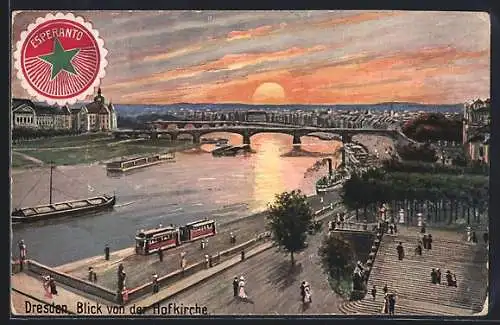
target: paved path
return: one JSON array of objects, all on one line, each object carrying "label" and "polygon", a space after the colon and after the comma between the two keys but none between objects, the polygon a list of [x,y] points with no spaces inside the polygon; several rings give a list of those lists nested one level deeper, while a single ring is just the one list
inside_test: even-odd
[{"label": "paved path", "polygon": [[12,154],[14,154],[20,156],[25,159],[31,161],[36,164],[39,165],[44,165],[44,163],[43,161],[36,158],[20,152],[12,150]]},{"label": "paved path", "polygon": [[[26,301],[39,304],[43,301],[49,304],[53,303],[57,305],[65,305],[68,313],[90,315],[92,314],[84,312],[79,313],[77,303],[86,303],[89,305],[95,305],[100,304],[104,315],[109,314],[106,309],[105,305],[110,306],[114,304],[92,297],[86,297],[81,293],[77,293],[66,287],[59,285],[57,286],[58,295],[53,295],[52,298],[47,297],[40,277],[25,273],[19,273],[11,276],[11,287],[37,299],[32,299],[16,292],[12,292],[12,302],[17,313],[24,315],[33,315],[34,313],[26,310]],[[52,315],[56,315],[56,313],[45,312],[47,313],[36,313],[34,314]]]},{"label": "paved path", "polygon": [[153,273],[157,273],[160,277],[180,269],[180,252],[187,252],[186,256],[187,266],[202,261],[205,254],[214,255],[233,246],[229,241],[230,237],[228,233],[233,232],[237,237],[237,245],[254,238],[265,229],[265,219],[264,214],[256,217],[250,217],[227,226],[220,230],[217,235],[208,238],[208,245],[206,249],[200,250],[200,241],[185,244],[165,251],[163,261],[161,263],[157,254],[147,255],[136,255],[134,249],[121,251],[109,262],[105,262],[103,257],[75,263],[75,267],[67,266],[63,267],[66,273],[81,279],[87,279],[88,275],[88,267],[92,266],[97,274],[98,280],[98,284],[107,288],[113,291],[117,290],[116,272],[119,264],[122,263],[127,276],[126,282],[128,288],[134,288],[142,285],[150,281]]},{"label": "paved path", "polygon": [[[92,297],[87,297],[81,292],[77,293],[70,289],[64,286],[58,285],[58,295],[54,295],[50,298],[46,296],[40,277],[25,273],[19,273],[11,277],[12,287],[17,290],[11,292],[11,299],[13,310],[18,315],[58,315],[55,313],[46,312],[38,313],[34,310],[27,310],[26,306],[43,303],[50,304],[65,305],[68,312],[63,314],[92,315],[102,315],[106,316],[113,315],[125,315],[136,314],[137,308],[130,308],[136,306],[147,307],[178,293],[218,273],[239,263],[241,259],[239,255],[223,262],[211,268],[196,273],[183,279],[153,295],[127,305],[120,309],[116,305],[109,302]],[[248,259],[268,249],[272,246],[272,242],[266,242],[248,251],[245,257]],[[95,313],[79,308],[78,303],[90,306],[101,306],[100,311]]]},{"label": "paved path", "polygon": [[[301,253],[296,255],[296,267],[292,270],[289,255],[278,251],[274,247],[211,278],[206,281],[183,292],[160,304],[167,311],[170,304],[207,307],[208,313],[212,315],[222,315],[277,314],[281,315],[292,314],[338,314],[338,306],[343,299],[335,295],[328,282],[328,276],[323,272],[317,252],[326,232],[309,237],[309,247]],[[246,277],[246,287],[250,300],[245,302],[233,297],[232,281],[235,276],[242,276]],[[300,284],[305,279],[311,284],[313,303],[307,308],[303,308],[299,290]],[[155,310],[149,310],[146,314],[153,314]]]}]

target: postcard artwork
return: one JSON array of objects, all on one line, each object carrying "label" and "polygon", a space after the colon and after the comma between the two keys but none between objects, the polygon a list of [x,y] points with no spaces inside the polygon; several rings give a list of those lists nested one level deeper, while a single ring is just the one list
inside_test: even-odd
[{"label": "postcard artwork", "polygon": [[338,11],[14,11],[12,15],[11,144],[11,316],[136,316],[177,317],[227,315],[303,315],[444,316],[478,316],[488,313],[489,191],[491,111],[490,90],[490,20],[483,12]]}]

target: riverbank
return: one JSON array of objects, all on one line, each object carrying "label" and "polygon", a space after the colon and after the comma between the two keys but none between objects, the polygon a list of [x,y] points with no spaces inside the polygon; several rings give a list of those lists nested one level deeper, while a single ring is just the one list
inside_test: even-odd
[{"label": "riverbank", "polygon": [[[241,261],[239,256],[234,256],[211,268],[205,269],[177,280],[170,285],[162,288],[158,294],[151,296],[146,296],[136,301],[131,302],[134,306],[151,307],[157,303],[165,300],[186,290],[191,291],[190,288],[195,290],[202,283],[216,276],[218,278],[220,273],[225,274],[227,269],[243,264],[248,265],[247,259]],[[87,302],[92,305],[96,302],[106,305],[115,305],[111,302],[105,301],[97,297],[92,297],[85,293],[74,291],[74,288],[69,288],[64,285],[59,285],[60,294],[51,300],[57,304],[67,304],[69,312],[75,312],[75,300]],[[41,283],[37,276],[22,273],[12,276],[13,288],[39,298],[36,300],[46,300],[43,295]],[[266,252],[273,244],[265,241],[249,247],[246,254],[248,258],[259,255]],[[111,257],[110,261],[104,261],[103,257],[95,257],[103,263],[107,263],[109,268],[116,269],[117,265],[124,262],[116,252]],[[318,221],[333,216],[333,211],[325,211],[318,214]],[[16,304],[16,299],[13,299],[13,304],[16,308],[19,314],[26,314],[22,312],[23,307],[21,303]],[[68,264],[63,266],[56,268],[59,272],[66,272],[73,268]],[[140,272],[145,274],[148,282],[150,279],[150,272],[143,267]],[[125,270],[127,274],[127,287],[130,288],[129,283],[129,278],[132,272],[125,266]],[[313,201],[313,208],[317,207],[316,204],[321,202],[315,197],[310,197]],[[164,262],[156,262],[167,266],[172,263],[164,259]],[[129,314],[129,307],[133,305],[126,305],[124,314]],[[80,263],[78,267],[86,270],[85,266]],[[200,247],[195,243],[189,244],[194,247]],[[107,315],[106,311],[103,311],[102,315]],[[100,279],[97,284],[102,285]],[[274,254],[282,255],[283,254],[275,252]],[[116,272],[112,273],[116,278]],[[227,240],[227,245],[231,245]],[[188,268],[190,263],[188,260]],[[200,261],[192,261],[195,263]],[[270,264],[274,264],[275,260]],[[313,270],[315,274],[317,270]]]},{"label": "riverbank", "polygon": [[[102,255],[87,258],[55,267],[55,269],[80,279],[87,279],[88,267],[92,266],[98,275],[100,285],[116,291],[116,268],[119,263],[123,264],[127,274],[127,285],[131,288],[137,287],[149,281],[152,273],[156,273],[160,277],[170,273],[178,269],[180,263],[179,254],[185,251],[188,264],[201,261],[205,254],[212,255],[235,246],[229,242],[230,232],[236,236],[238,245],[253,238],[266,229],[267,219],[267,211],[260,211],[255,213],[219,224],[217,236],[208,238],[208,244],[204,251],[200,249],[199,242],[188,243],[169,250],[165,254],[163,262],[160,262],[157,254],[147,255],[136,255],[134,247],[128,247],[112,253],[109,261],[105,261]],[[327,202],[339,202],[339,194],[335,192],[327,194],[322,203],[319,196],[313,195],[308,197],[312,210],[317,211],[324,207]]]},{"label": "riverbank", "polygon": [[119,140],[106,133],[100,133],[98,134],[87,134],[75,136],[66,136],[25,141],[13,144],[12,149],[13,153],[12,168],[20,169],[40,166],[52,162],[57,165],[69,165],[99,163],[104,163],[119,157],[125,157],[143,154],[147,154],[170,151],[168,152],[187,150],[198,146],[187,141],[171,141],[168,139],[139,139]]}]

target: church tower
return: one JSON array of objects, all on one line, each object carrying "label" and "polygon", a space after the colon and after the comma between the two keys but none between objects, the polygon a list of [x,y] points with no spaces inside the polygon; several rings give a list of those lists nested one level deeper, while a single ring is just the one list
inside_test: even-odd
[{"label": "church tower", "polygon": [[98,89],[97,96],[94,97],[94,102],[102,103],[103,104],[105,103],[105,99],[102,95],[101,88],[99,87]]}]

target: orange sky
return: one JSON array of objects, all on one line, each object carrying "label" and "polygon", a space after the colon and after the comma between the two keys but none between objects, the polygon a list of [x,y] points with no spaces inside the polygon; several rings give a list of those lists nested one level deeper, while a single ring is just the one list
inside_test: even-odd
[{"label": "orange sky", "polygon": [[[489,17],[483,13],[447,12],[356,12],[349,11],[278,12],[82,12],[76,13],[91,21],[102,37],[109,52],[105,77],[102,81],[103,94],[115,103],[142,103],[161,104],[181,102],[200,103],[221,103],[228,102],[249,103],[308,104],[371,103],[393,101],[402,101],[426,103],[458,103],[481,97],[489,97],[490,46],[489,41]],[[14,41],[34,18],[45,14],[24,12],[15,17],[13,27]],[[13,71],[12,90],[14,97],[28,97]],[[277,88],[261,87],[260,93],[272,88],[284,91],[255,94],[255,90],[264,83],[277,84]]]}]

